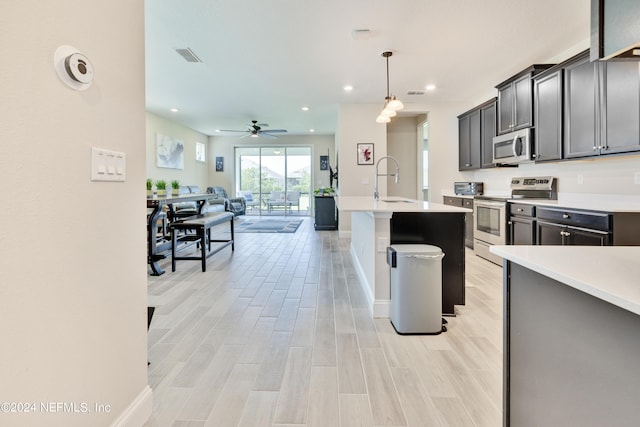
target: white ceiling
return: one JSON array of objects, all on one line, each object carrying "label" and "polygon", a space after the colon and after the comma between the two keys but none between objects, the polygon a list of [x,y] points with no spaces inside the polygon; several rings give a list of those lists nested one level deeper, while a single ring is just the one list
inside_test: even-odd
[{"label": "white ceiling", "polygon": [[[254,119],[274,129],[287,129],[290,134],[308,134],[311,127],[319,134],[334,134],[337,126],[338,105],[355,103],[383,103],[386,92],[386,64],[380,53],[387,50],[394,52],[389,62],[391,92],[405,103],[405,112],[423,112],[439,103],[467,101],[482,96],[499,83],[529,65],[543,62],[588,40],[590,0],[268,0],[145,0],[146,66],[146,110],[208,135],[215,135],[217,129],[244,129]],[[174,49],[189,47],[203,63],[187,63]],[[423,90],[427,84],[435,84],[437,89],[424,95],[408,96],[407,91]],[[369,36],[353,38],[353,29],[370,29]],[[355,87],[350,94],[343,90],[345,84]],[[306,113],[300,109],[304,106],[311,108]]]}]

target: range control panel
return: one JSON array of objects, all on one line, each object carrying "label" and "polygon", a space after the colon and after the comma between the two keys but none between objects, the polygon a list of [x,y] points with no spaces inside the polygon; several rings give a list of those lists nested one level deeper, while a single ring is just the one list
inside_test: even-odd
[{"label": "range control panel", "polygon": [[552,190],[555,185],[555,177],[545,176],[543,177],[516,177],[512,178],[511,183],[511,189],[514,190]]}]

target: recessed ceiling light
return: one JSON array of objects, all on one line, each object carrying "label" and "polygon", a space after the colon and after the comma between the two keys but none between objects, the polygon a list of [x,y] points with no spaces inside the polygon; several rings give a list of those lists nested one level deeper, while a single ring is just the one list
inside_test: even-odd
[{"label": "recessed ceiling light", "polygon": [[315,132],[315,129],[309,129],[310,134],[311,133]]},{"label": "recessed ceiling light", "polygon": [[436,86],[432,84],[425,86],[425,88],[427,91],[431,91],[436,89]]},{"label": "recessed ceiling light", "polygon": [[344,91],[349,92],[353,90],[353,86],[349,85],[347,85],[343,87]]},{"label": "recessed ceiling light", "polygon": [[175,113],[176,112],[180,111],[176,108],[171,108],[170,111]]},{"label": "recessed ceiling light", "polygon": [[302,109],[302,111],[309,111],[309,107],[308,106],[304,106],[300,109]]}]

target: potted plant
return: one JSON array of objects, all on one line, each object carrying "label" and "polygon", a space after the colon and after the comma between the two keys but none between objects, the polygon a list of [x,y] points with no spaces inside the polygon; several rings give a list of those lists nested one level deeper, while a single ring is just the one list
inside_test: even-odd
[{"label": "potted plant", "polygon": [[162,180],[157,180],[156,183],[156,187],[158,196],[162,197],[166,197],[166,181]]},{"label": "potted plant", "polygon": [[178,180],[174,180],[171,182],[172,190],[172,195],[174,196],[178,196],[180,192],[180,183]]},{"label": "potted plant", "polygon": [[335,192],[334,188],[328,187],[321,187],[318,189],[314,190],[314,195],[319,196],[333,196]]},{"label": "potted plant", "polygon": [[149,197],[153,195],[153,182],[151,179],[147,179],[146,182],[147,197]]}]

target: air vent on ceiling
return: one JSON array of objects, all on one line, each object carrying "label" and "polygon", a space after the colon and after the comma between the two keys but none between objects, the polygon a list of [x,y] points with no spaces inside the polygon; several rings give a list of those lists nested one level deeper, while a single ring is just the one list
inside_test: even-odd
[{"label": "air vent on ceiling", "polygon": [[188,62],[195,63],[202,63],[202,60],[189,48],[179,48],[175,50],[178,53]]},{"label": "air vent on ceiling", "polygon": [[408,90],[407,95],[425,95],[425,92],[423,91],[409,91]]}]

